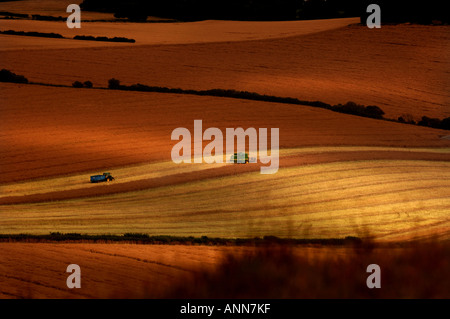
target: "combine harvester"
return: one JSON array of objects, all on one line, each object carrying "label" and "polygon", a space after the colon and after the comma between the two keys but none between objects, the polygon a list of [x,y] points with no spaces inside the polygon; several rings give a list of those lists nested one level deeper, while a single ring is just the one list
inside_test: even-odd
[{"label": "combine harvester", "polygon": [[231,155],[230,160],[230,162],[235,163],[243,164],[252,163],[256,163],[256,157],[249,157],[248,153],[238,152],[240,153],[234,153],[234,155]]},{"label": "combine harvester", "polygon": [[105,172],[107,173],[103,173],[103,175],[95,175],[90,177],[90,182],[93,183],[106,182],[111,181],[115,179],[109,172]]}]

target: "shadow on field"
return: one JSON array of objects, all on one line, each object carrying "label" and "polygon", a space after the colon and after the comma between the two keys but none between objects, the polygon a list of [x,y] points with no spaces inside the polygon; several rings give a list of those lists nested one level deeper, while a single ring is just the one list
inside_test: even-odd
[{"label": "shadow on field", "polygon": [[[196,273],[190,280],[183,280],[165,295],[156,298],[269,298],[277,299],[292,298],[443,298],[450,298],[450,242],[435,243],[409,244],[405,246],[375,246],[371,244],[362,244],[343,247],[276,245],[268,245],[264,247],[255,247],[242,254],[229,254],[215,270]],[[378,264],[381,269],[381,288],[368,289],[366,281],[371,274],[366,271],[369,264]]]}]

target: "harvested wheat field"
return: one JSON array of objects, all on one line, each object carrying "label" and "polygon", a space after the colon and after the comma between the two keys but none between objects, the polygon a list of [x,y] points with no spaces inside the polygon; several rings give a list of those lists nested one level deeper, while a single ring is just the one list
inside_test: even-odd
[{"label": "harvested wheat field", "polygon": [[[45,234],[54,231],[70,233],[102,234],[106,233],[119,234],[134,232],[161,235],[225,237],[229,238],[273,235],[283,237],[306,238],[342,238],[346,236],[374,237],[378,240],[393,241],[435,237],[448,240],[450,225],[448,214],[450,208],[449,177],[450,167],[448,162],[367,160],[363,161],[350,161],[285,168],[268,177],[256,173],[239,173],[223,170],[219,176],[215,175],[214,169],[177,176],[177,174],[146,180],[135,174],[130,174],[135,181],[102,186],[113,195],[92,197],[96,192],[86,180],[88,175],[68,178],[77,188],[52,192],[44,188],[39,189],[29,195],[2,198],[2,202],[15,199],[10,205],[1,205],[2,222],[1,233],[22,233]],[[19,192],[20,185],[11,185],[11,188]],[[49,185],[52,180],[46,180],[44,185]],[[26,204],[19,205],[20,197]],[[86,184],[90,192],[83,187],[82,183]],[[136,167],[139,172],[144,167]]]}]

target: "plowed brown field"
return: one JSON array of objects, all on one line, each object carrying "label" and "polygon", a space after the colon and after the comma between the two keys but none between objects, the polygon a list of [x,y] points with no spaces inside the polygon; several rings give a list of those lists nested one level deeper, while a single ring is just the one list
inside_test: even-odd
[{"label": "plowed brown field", "polygon": [[[233,251],[238,254],[241,249],[234,247],[180,246],[172,245],[168,246],[150,245],[115,244],[60,244],[0,243],[1,256],[0,261],[0,299],[7,298],[154,298],[176,283],[188,278],[196,271],[211,270],[221,262],[225,253]],[[81,289],[67,289],[66,280],[70,274],[65,272],[68,264],[77,264],[81,267],[82,285]]]},{"label": "plowed brown field", "polygon": [[71,84],[74,80],[84,81],[89,80],[98,86],[106,86],[108,79],[115,77],[127,84],[138,83],[167,87],[189,89],[232,89],[299,98],[303,100],[318,100],[332,104],[343,103],[351,101],[367,105],[377,105],[385,111],[387,117],[396,118],[403,114],[412,114],[417,120],[423,116],[444,118],[450,116],[449,75],[450,67],[449,26],[415,26],[409,25],[385,26],[375,31],[359,25],[345,26],[351,23],[357,23],[357,19],[337,19],[321,21],[273,22],[230,22],[210,21],[180,24],[160,24],[86,23],[82,29],[69,30],[63,22],[58,23],[20,20],[16,21],[1,20],[2,29],[10,29],[60,33],[69,35],[84,34],[136,38],[136,44],[110,43],[25,37],[0,35],[0,57],[3,66],[34,81],[59,84]]},{"label": "plowed brown field", "polygon": [[[435,244],[404,248],[382,247],[371,250],[356,250],[351,247],[316,247],[300,246],[287,248],[221,247],[198,246],[72,243],[0,243],[0,251],[3,255],[0,261],[0,298],[156,298],[290,298],[449,298],[449,246]],[[366,289],[366,266],[376,261],[382,268],[382,289]],[[81,288],[69,289],[65,282],[70,274],[65,271],[69,264],[79,264],[81,272]],[[414,288],[411,288],[411,276],[415,276]]]}]

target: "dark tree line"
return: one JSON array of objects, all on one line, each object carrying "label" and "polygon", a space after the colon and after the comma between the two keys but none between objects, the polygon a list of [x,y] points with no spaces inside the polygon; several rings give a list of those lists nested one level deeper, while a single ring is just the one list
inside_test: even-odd
[{"label": "dark tree line", "polygon": [[229,20],[283,20],[316,19],[347,17],[360,17],[364,24],[368,15],[366,11],[368,4],[375,3],[380,5],[382,13],[382,22],[399,22],[430,23],[434,20],[448,22],[450,16],[445,9],[445,0],[341,0],[221,0],[106,0],[84,0],[81,6],[82,10],[114,13],[117,18],[127,18],[134,21],[145,21],[148,16],[154,16],[185,21],[190,21],[210,19]]},{"label": "dark tree line", "polygon": [[[344,104],[331,105],[320,101],[305,101],[289,97],[280,97],[268,95],[264,95],[254,92],[230,90],[219,89],[201,90],[187,90],[179,88],[174,88],[151,86],[141,84],[123,85],[118,79],[112,78],[108,81],[108,88],[115,90],[122,90],[146,92],[153,92],[179,94],[188,94],[206,96],[227,97],[260,101],[293,104],[304,105],[327,109],[336,112],[383,120],[385,112],[380,107],[373,105],[366,106],[351,102]],[[430,118],[424,115],[420,121],[416,122],[411,115],[404,115],[395,120],[397,122],[430,127],[439,129],[450,130],[450,117],[446,118],[442,120],[437,118]]]},{"label": "dark tree line", "polygon": [[190,21],[210,19],[227,20],[285,20],[308,19],[359,16],[359,0],[278,0],[226,0],[221,1],[201,0],[166,0],[162,1],[130,0],[84,0],[81,5],[81,9],[88,10],[115,13],[116,18],[128,18],[132,20],[145,20],[148,15],[185,21]]},{"label": "dark tree line", "polygon": [[368,5],[372,3],[375,3],[379,5],[381,9],[381,19],[382,23],[403,23],[408,22],[422,24],[431,24],[435,21],[439,21],[443,23],[449,23],[450,18],[450,14],[447,8],[448,6],[448,0],[367,0],[363,0],[361,6],[362,10],[361,15],[361,22],[365,23],[368,15],[371,14],[365,12]]}]

